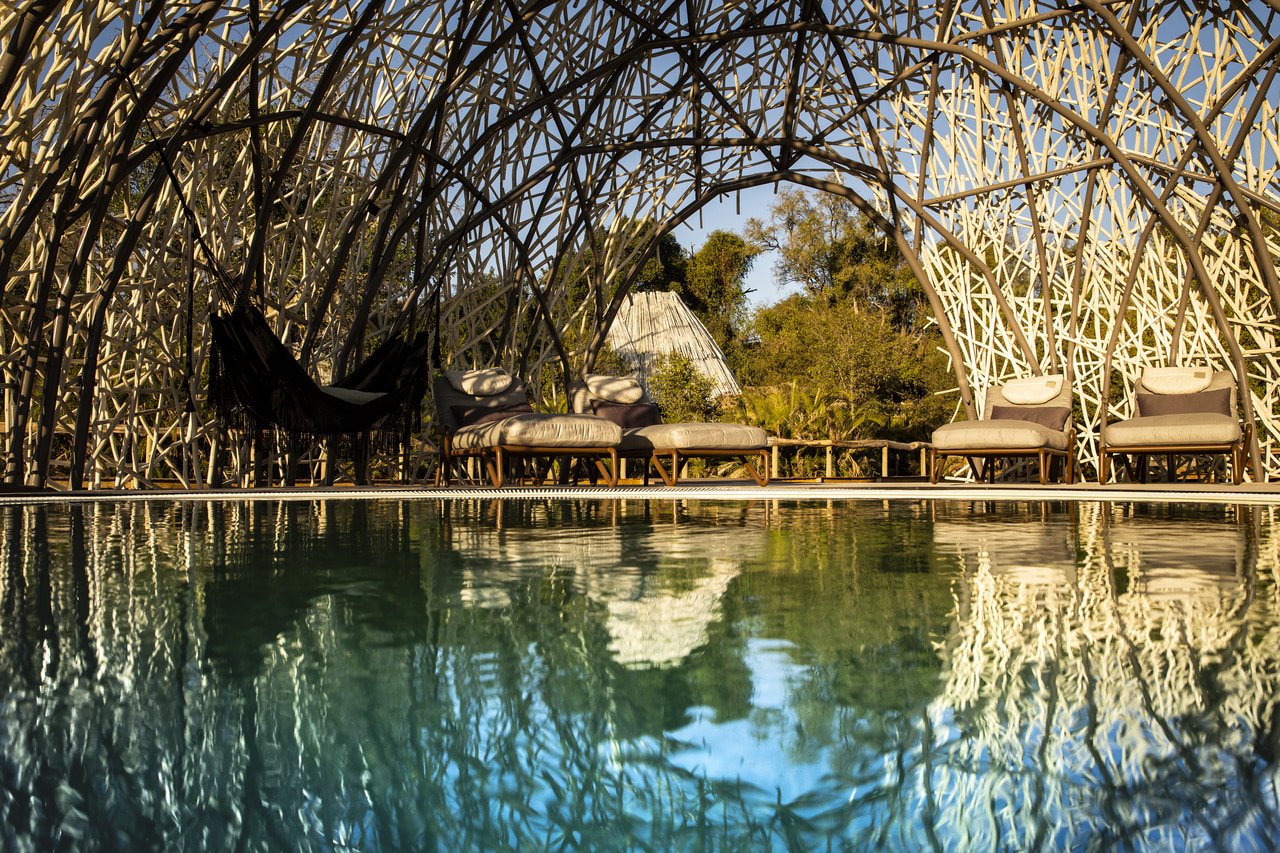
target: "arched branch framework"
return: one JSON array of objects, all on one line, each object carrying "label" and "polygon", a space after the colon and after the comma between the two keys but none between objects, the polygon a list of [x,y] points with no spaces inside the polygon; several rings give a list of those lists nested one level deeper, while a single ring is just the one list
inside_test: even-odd
[{"label": "arched branch framework", "polygon": [[437,347],[447,365],[500,361],[534,379],[545,368],[565,377],[592,364],[621,301],[662,238],[717,198],[784,181],[846,196],[899,243],[933,306],[969,417],[985,385],[1017,375],[1060,370],[1071,375],[1083,413],[1081,458],[1094,457],[1092,427],[1109,412],[1127,416],[1131,402],[1113,398],[1113,374],[1128,382],[1149,364],[1205,362],[1232,368],[1241,381],[1242,414],[1258,422],[1253,477],[1279,472],[1280,158],[1280,4],[992,2],[947,0],[932,5],[788,0],[758,6],[701,2],[377,2],[209,0],[191,5],[27,1],[0,14],[0,280],[0,351],[7,482],[57,486],[207,484],[228,475],[247,483],[250,463],[242,447],[221,442],[201,385],[220,270],[227,270],[318,380],[338,378],[421,312],[439,320]]}]

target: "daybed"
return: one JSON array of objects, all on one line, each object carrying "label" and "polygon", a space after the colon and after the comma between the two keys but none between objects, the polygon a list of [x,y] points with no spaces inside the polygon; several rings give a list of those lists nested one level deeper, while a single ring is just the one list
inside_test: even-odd
[{"label": "daybed", "polygon": [[622,435],[618,450],[620,457],[646,459],[645,483],[648,483],[649,466],[655,467],[667,486],[674,486],[678,481],[682,467],[688,459],[726,457],[741,459],[753,480],[761,486],[768,485],[768,436],[761,428],[740,424],[695,422],[681,423],[663,423],[658,408],[637,381],[631,378],[600,375],[588,375],[569,384],[573,411],[609,420],[621,427]]},{"label": "daybed", "polygon": [[[590,459],[609,486],[616,485],[618,452],[623,432],[615,423],[589,415],[534,412],[527,399],[525,386],[503,368],[448,372],[433,378],[433,403],[443,435],[440,451],[440,481],[443,486],[450,485],[452,461],[460,458],[480,457],[493,486],[497,488],[504,486],[508,459],[536,458],[547,460],[558,457]],[[549,462],[534,479],[540,484],[550,466]]]},{"label": "daybed", "polygon": [[[1215,371],[1207,367],[1175,367],[1171,368],[1147,368],[1134,386],[1134,405],[1137,417],[1108,424],[1104,408],[1099,451],[1099,483],[1106,483],[1110,476],[1110,456],[1121,455],[1130,482],[1147,482],[1149,455],[1166,454],[1170,481],[1175,475],[1174,457],[1180,455],[1231,454],[1232,483],[1240,484],[1244,465],[1244,449],[1251,440],[1252,424],[1241,425],[1237,412],[1237,388],[1231,371]],[[1131,465],[1131,456],[1137,456],[1137,472]]]},{"label": "daybed", "polygon": [[[966,456],[975,479],[981,480],[984,473],[988,482],[994,482],[995,459],[1012,457],[1038,457],[1040,484],[1049,483],[1051,462],[1061,458],[1065,483],[1073,483],[1075,478],[1074,427],[1072,420],[1072,389],[1061,374],[1012,380],[1002,385],[993,386],[987,391],[982,420],[956,422],[942,426],[933,433],[930,455],[931,483],[937,483],[941,473],[941,460],[949,456]],[[987,460],[981,471],[977,459]]]}]

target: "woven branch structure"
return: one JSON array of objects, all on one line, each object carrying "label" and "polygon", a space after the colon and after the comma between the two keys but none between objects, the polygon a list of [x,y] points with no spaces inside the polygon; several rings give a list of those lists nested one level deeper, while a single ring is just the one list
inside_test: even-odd
[{"label": "woven branch structure", "polygon": [[1209,362],[1242,378],[1242,415],[1257,422],[1252,477],[1278,472],[1280,186],[1276,178],[1280,129],[1280,0],[1240,2],[811,2],[399,2],[73,2],[20,0],[0,11],[0,278],[5,285],[0,332],[8,484],[147,487],[170,479],[191,487],[246,477],[254,466],[237,436],[220,434],[205,397],[210,316],[233,290],[258,306],[307,371],[322,382],[342,378],[385,337],[411,327],[434,335],[440,366],[501,363],[536,381],[589,368],[632,281],[664,235],[714,201],[755,186],[792,183],[846,195],[899,242],[929,294],[957,377],[957,411],[976,415],[975,399],[987,383],[1036,372],[1070,373],[1080,406],[1083,461],[1096,458],[1093,425],[1132,411],[1125,393],[1144,366]]}]

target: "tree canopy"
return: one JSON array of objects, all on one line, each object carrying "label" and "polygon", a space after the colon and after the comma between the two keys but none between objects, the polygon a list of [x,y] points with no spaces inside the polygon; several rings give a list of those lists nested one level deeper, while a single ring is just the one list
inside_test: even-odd
[{"label": "tree canopy", "polygon": [[[927,439],[933,428],[949,419],[950,403],[935,393],[952,385],[946,356],[938,350],[941,342],[923,289],[910,271],[895,241],[881,231],[848,200],[831,194],[782,189],[767,221],[748,220],[744,239],[760,251],[776,251],[775,281],[800,286],[801,292],[755,311],[750,322],[751,355],[741,381],[765,389],[791,386],[787,399],[807,402],[816,416],[795,421],[816,424],[813,434],[793,437]],[[844,410],[844,417],[826,416],[833,410]]]},{"label": "tree canopy", "polygon": [[744,238],[761,251],[773,250],[779,255],[773,271],[779,284],[800,286],[806,294],[834,302],[848,299],[855,310],[876,311],[899,330],[919,329],[930,317],[926,294],[909,269],[896,241],[882,232],[847,199],[827,193],[812,193],[796,188],[780,189],[777,201],[771,206],[768,223],[752,217],[746,224]]}]

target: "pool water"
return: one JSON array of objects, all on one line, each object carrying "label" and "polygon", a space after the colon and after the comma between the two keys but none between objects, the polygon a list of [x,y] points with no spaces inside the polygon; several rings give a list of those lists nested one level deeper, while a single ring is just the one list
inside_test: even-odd
[{"label": "pool water", "polygon": [[156,501],[0,506],[0,825],[4,850],[949,850],[1271,850],[1280,847],[1277,758],[1280,753],[1280,544],[1273,507],[1097,503],[474,500]]}]

